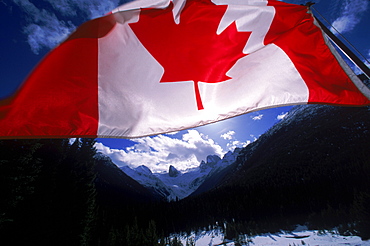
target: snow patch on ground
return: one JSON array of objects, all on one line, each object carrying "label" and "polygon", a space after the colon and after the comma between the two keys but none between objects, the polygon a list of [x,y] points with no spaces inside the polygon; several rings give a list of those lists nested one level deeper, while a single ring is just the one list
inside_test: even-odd
[{"label": "snow patch on ground", "polygon": [[180,239],[183,245],[186,245],[186,242],[192,238],[196,246],[208,246],[225,245],[229,246],[242,245],[258,246],[295,245],[328,246],[343,245],[370,246],[370,240],[364,241],[358,236],[342,236],[335,232],[326,232],[315,230],[307,230],[307,227],[298,226],[297,229],[291,232],[269,233],[251,237],[245,236],[241,237],[239,243],[235,241],[225,239],[223,233],[219,230],[205,231],[198,233],[194,233],[190,235],[186,236],[172,235]]}]

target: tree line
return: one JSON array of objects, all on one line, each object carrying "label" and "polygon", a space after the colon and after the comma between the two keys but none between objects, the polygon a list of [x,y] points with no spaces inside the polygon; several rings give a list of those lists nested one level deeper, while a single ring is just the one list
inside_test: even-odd
[{"label": "tree line", "polygon": [[[226,176],[218,186],[207,192],[178,201],[166,202],[153,197],[142,187],[122,174],[114,176],[106,168],[109,160],[98,156],[94,147],[95,139],[78,139],[71,143],[69,139],[0,140],[0,245],[20,245],[24,244],[51,245],[180,245],[178,238],[168,239],[169,233],[186,233],[206,229],[212,229],[214,225],[219,225],[230,239],[245,234],[251,235],[259,233],[293,229],[295,224],[306,224],[312,229],[331,229],[336,227],[343,233],[358,233],[365,239],[370,238],[370,164],[368,149],[370,141],[369,117],[368,108],[348,109],[331,109],[331,114],[323,120],[311,120],[312,127],[302,127],[302,123],[276,130],[273,137],[261,137],[255,145],[247,146],[230,169],[232,174]],[[342,118],[341,124],[333,123],[332,119]],[[112,182],[120,177],[124,180]]]}]

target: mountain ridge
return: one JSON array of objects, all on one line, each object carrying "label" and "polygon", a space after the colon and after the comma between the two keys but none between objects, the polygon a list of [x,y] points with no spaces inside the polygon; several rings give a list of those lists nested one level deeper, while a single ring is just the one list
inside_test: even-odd
[{"label": "mountain ridge", "polygon": [[198,167],[189,170],[183,173],[179,171],[172,165],[169,166],[169,171],[165,173],[152,173],[150,169],[147,166],[143,165],[133,168],[126,166],[119,167],[124,173],[148,189],[157,196],[160,196],[168,201],[172,201],[185,198],[195,191],[201,185],[206,181],[209,183],[209,178],[213,175],[220,172],[235,161],[241,149],[242,148],[236,148],[233,152],[229,151],[221,158],[216,155],[211,155],[207,156],[206,161],[201,161]]}]

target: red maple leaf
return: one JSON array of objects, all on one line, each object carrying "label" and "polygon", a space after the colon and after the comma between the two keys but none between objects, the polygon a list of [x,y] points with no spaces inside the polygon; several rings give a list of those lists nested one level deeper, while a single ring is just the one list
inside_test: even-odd
[{"label": "red maple leaf", "polygon": [[230,25],[219,36],[216,32],[220,22],[227,8],[227,5],[215,5],[209,0],[191,0],[186,3],[181,13],[179,25],[175,23],[172,11],[173,7],[172,1],[166,9],[142,9],[137,23],[131,23],[130,26],[138,38],[144,46],[151,54],[164,68],[164,73],[160,82],[194,81],[197,104],[199,110],[203,108],[198,86],[198,82],[216,83],[231,79],[225,74],[241,57],[245,56],[242,51],[251,33],[249,32],[238,32],[236,26],[235,22]]}]

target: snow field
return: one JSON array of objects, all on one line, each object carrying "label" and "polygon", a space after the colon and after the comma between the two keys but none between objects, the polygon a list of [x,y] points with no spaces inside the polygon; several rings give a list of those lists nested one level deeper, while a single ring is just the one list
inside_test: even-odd
[{"label": "snow field", "polygon": [[[342,236],[334,232],[323,232],[316,230],[301,230],[297,231],[298,227],[295,231],[291,232],[269,233],[251,237],[243,241],[249,241],[241,244],[241,245],[256,246],[273,246],[280,245],[291,246],[295,245],[324,246],[335,246],[339,245],[360,246],[370,246],[370,240],[364,241],[358,236]],[[196,246],[214,246],[218,245],[233,246],[238,245],[236,242],[228,240],[224,240],[224,234],[218,230],[213,230],[211,231],[205,231],[198,233],[194,233],[188,236],[171,235],[172,237],[177,236],[181,241],[183,245],[186,245],[187,239],[193,238]]]}]

